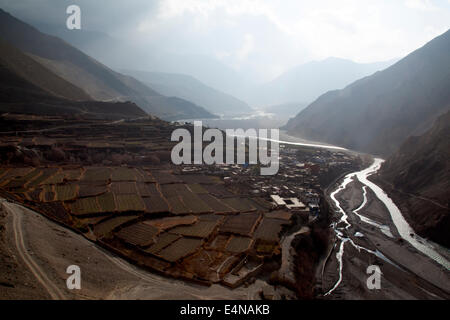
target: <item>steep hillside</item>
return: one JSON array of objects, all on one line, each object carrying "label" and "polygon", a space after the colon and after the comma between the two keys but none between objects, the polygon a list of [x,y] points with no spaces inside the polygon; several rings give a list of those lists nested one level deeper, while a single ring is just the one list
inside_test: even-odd
[{"label": "steep hillside", "polygon": [[[148,112],[164,118],[169,112],[157,112],[162,108],[146,98],[150,96],[158,96],[160,100],[165,100],[163,96],[134,79],[130,79],[112,70],[60,39],[40,32],[31,26],[24,23],[0,9],[0,37],[6,41],[29,55],[38,62],[65,80],[84,90],[92,98],[105,101],[125,101],[130,100],[138,104]],[[172,106],[172,110],[176,110],[180,118],[191,117],[192,109],[196,110],[196,114],[205,117],[213,117],[207,111],[186,101],[186,103]],[[166,105],[170,105],[170,100],[166,100]],[[184,111],[185,104],[189,110]]]},{"label": "steep hillside", "polygon": [[77,101],[69,100],[54,96],[22,78],[4,66],[0,64],[0,113],[14,113],[25,114],[50,115],[62,115],[73,116],[78,115],[87,118],[114,119],[131,118],[143,117],[147,115],[144,111],[135,104],[131,102],[111,102],[89,101]]},{"label": "steep hillside", "polygon": [[[106,102],[92,101],[92,99],[81,101],[70,100],[67,98],[75,98],[79,99],[84,97],[89,98],[83,91],[55,75],[50,71],[38,64],[18,50],[0,43],[0,113],[13,113],[47,115],[78,115],[88,118],[117,119],[126,118],[133,118],[146,116],[146,113],[135,104],[130,102]],[[70,96],[71,89],[74,95]],[[8,54],[12,52],[14,56]],[[61,96],[66,94],[68,97]]]},{"label": "steep hillside", "polygon": [[275,105],[296,102],[304,102],[311,103],[322,94],[330,90],[341,89],[353,82],[363,77],[384,69],[391,65],[393,61],[363,64],[343,59],[331,57],[322,61],[314,61],[298,66],[287,71],[272,81],[261,86],[256,89],[249,100],[253,105],[264,106]]},{"label": "steep hillside", "polygon": [[335,144],[362,151],[383,155],[392,154],[408,136],[422,133],[431,126],[435,118],[450,108],[450,55],[450,31],[447,31],[387,69],[357,81],[342,90],[331,91],[321,96],[295,117],[289,121],[285,128],[292,134],[308,139]]},{"label": "steep hillside", "polygon": [[150,72],[130,70],[124,70],[123,72],[132,76],[148,85],[164,95],[169,96],[174,96],[189,100],[211,112],[216,114],[235,115],[252,112],[252,110],[246,103],[230,95],[210,87],[191,76],[182,74],[155,72]]},{"label": "steep hillside", "polygon": [[0,64],[43,90],[53,95],[72,100],[92,100],[84,91],[58,76],[53,73],[19,50],[8,44],[4,41],[0,39]]},{"label": "steep hillside", "polygon": [[438,118],[432,128],[421,136],[414,136],[407,139],[396,153],[391,156],[382,167],[379,179],[388,183],[396,201],[407,215],[414,229],[420,234],[444,245],[450,248],[450,214],[449,210],[450,198],[450,112],[447,113]]}]

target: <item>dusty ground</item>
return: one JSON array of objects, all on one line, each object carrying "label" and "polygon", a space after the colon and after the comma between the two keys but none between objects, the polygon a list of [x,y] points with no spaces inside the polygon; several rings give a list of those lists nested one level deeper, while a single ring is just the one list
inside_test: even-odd
[{"label": "dusty ground", "polygon": [[[207,287],[159,276],[138,268],[100,248],[96,245],[77,234],[51,221],[32,211],[17,205],[3,202],[0,224],[4,227],[0,244],[0,299],[161,299],[258,299],[260,290],[266,283],[258,280],[247,288],[243,287],[232,290],[220,285],[215,285]],[[81,290],[68,290],[66,284],[66,280],[69,276],[66,272],[67,266],[76,264],[81,268]]]},{"label": "dusty ground", "polygon": [[0,206],[0,297],[3,299],[47,299],[51,297],[49,295],[36,279],[29,269],[25,265],[17,254],[15,247],[14,241],[11,241],[14,235],[9,228],[5,226],[7,215],[6,211]]},{"label": "dusty ground", "polygon": [[[450,299],[450,274],[448,270],[422,254],[405,241],[399,241],[399,236],[396,229],[391,220],[389,213],[381,201],[377,199],[371,191],[367,189],[368,201],[366,205],[359,213],[376,221],[388,225],[393,235],[393,239],[384,234],[377,228],[362,221],[351,211],[357,208],[362,202],[362,185],[357,181],[349,184],[346,189],[336,196],[349,216],[349,221],[352,226],[345,232],[355,244],[374,251],[379,251],[394,264],[387,262],[381,258],[362,250],[358,250],[348,241],[344,245],[343,281],[334,292],[325,297],[332,299]],[[336,256],[340,244],[337,240],[337,246],[333,251],[325,266],[321,284],[324,293],[332,288],[338,279],[339,274],[338,270],[339,266]],[[366,270],[369,265],[379,265],[382,273],[380,290],[368,290],[366,283],[368,277]],[[365,237],[354,237],[356,232],[362,233]],[[440,254],[448,256],[448,250],[444,250]]]}]

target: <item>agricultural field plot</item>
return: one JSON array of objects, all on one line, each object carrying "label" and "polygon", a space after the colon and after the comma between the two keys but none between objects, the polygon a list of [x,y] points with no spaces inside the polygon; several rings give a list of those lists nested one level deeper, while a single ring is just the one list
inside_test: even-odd
[{"label": "agricultural field plot", "polygon": [[252,213],[245,213],[232,216],[227,216],[223,224],[219,227],[219,232],[224,233],[229,233],[247,236],[251,236],[253,233],[261,217],[260,214]]},{"label": "agricultural field plot", "polygon": [[135,182],[112,182],[110,186],[110,189],[113,193],[118,194],[137,194],[137,191]]},{"label": "agricultural field plot", "polygon": [[257,210],[247,198],[242,198],[235,197],[231,198],[226,198],[219,200],[224,203],[228,206],[233,208],[234,209],[239,212],[248,212]]},{"label": "agricultural field plot", "polygon": [[136,173],[135,169],[131,168],[123,167],[119,167],[117,168],[113,168],[112,171],[111,177],[111,181],[115,182],[122,181],[136,181]]},{"label": "agricultural field plot", "polygon": [[54,188],[56,195],[56,200],[59,201],[66,201],[75,199],[78,195],[78,185],[74,184],[66,184],[64,185],[55,185]]},{"label": "agricultural field plot", "polygon": [[47,215],[52,217],[52,218],[64,223],[69,226],[72,225],[72,219],[71,217],[64,206],[62,202],[50,202],[48,203],[41,203],[39,206],[40,210],[41,210]]},{"label": "agricultural field plot", "polygon": [[279,235],[283,228],[283,225],[290,224],[287,221],[278,219],[263,218],[261,222],[255,232],[254,237],[257,240],[262,240],[268,242],[272,242],[276,243],[280,241]]},{"label": "agricultural field plot", "polygon": [[248,237],[234,236],[232,236],[226,246],[226,250],[233,253],[241,253],[246,252],[250,250],[253,243],[253,239]]},{"label": "agricultural field plot", "polygon": [[180,196],[184,204],[191,212],[195,214],[212,213],[215,211],[210,207],[197,196],[192,193],[188,193],[190,194],[180,195]]},{"label": "agricultural field plot", "polygon": [[279,244],[278,244],[271,242],[266,242],[258,240],[255,244],[254,247],[257,253],[260,254],[269,256],[273,254],[279,248]]},{"label": "agricultural field plot", "polygon": [[156,183],[144,183],[138,182],[137,184],[136,182],[136,187],[140,196],[142,197],[161,196],[161,194],[158,189]]},{"label": "agricultural field plot", "polygon": [[167,198],[166,198],[169,204],[170,210],[171,213],[176,214],[188,214],[192,213],[184,204],[180,197],[178,196],[172,196]]},{"label": "agricultural field plot", "polygon": [[264,213],[264,216],[268,218],[284,220],[288,221],[291,220],[293,214],[288,211],[280,210],[276,210],[274,211]]},{"label": "agricultural field plot", "polygon": [[65,179],[69,181],[76,181],[80,179],[83,172],[83,169],[79,168],[80,169],[65,169],[64,171]]},{"label": "agricultural field plot", "polygon": [[151,225],[146,224],[142,222],[139,222],[123,228],[114,234],[122,240],[127,243],[137,246],[143,247],[148,246],[154,243],[154,237],[158,234],[159,230]]},{"label": "agricultural field plot", "polygon": [[52,185],[44,185],[43,187],[42,185],[42,190],[41,194],[40,199],[42,202],[50,202],[55,201],[55,197],[54,186]]},{"label": "agricultural field plot", "polygon": [[213,232],[218,224],[217,221],[199,221],[194,224],[189,226],[181,226],[174,228],[170,230],[170,233],[175,234],[192,237],[199,238],[208,238]]},{"label": "agricultural field plot", "polygon": [[145,206],[145,210],[143,210],[147,213],[156,213],[169,212],[169,207],[167,203],[162,197],[158,195],[159,196],[153,196],[142,198],[142,202],[143,201]]},{"label": "agricultural field plot", "polygon": [[106,193],[108,190],[107,185],[103,184],[96,185],[91,183],[83,182],[78,183],[79,189],[79,196],[80,198],[97,196]]},{"label": "agricultural field plot", "polygon": [[9,180],[9,181],[5,186],[4,184],[4,188],[11,190],[18,189],[23,189],[26,184],[30,181],[31,181],[41,174],[40,170],[35,169],[33,170],[32,170],[28,173],[26,175]]},{"label": "agricultural field plot", "polygon": [[94,234],[99,238],[105,237],[107,235],[113,232],[115,229],[124,224],[130,222],[139,218],[139,216],[137,215],[124,215],[122,216],[115,216],[106,220],[104,220],[94,225],[93,230]]},{"label": "agricultural field plot", "polygon": [[213,221],[217,223],[221,223],[224,219],[224,217],[223,215],[213,214],[203,214],[205,215],[201,215],[197,216],[199,220],[204,221]]},{"label": "agricultural field plot", "polygon": [[145,209],[144,203],[142,200],[142,198],[135,194],[114,194],[115,200],[116,198],[116,203],[117,211],[121,212],[134,211],[144,211]]},{"label": "agricultural field plot", "polygon": [[210,193],[200,184],[197,183],[193,184],[188,184],[187,186],[190,191],[196,194],[206,194]]},{"label": "agricultural field plot", "polygon": [[220,251],[225,251],[225,249],[228,243],[232,236],[227,235],[223,234],[219,234],[206,246],[208,249]]},{"label": "agricultural field plot", "polygon": [[111,176],[111,171],[109,168],[103,167],[88,167],[84,173],[81,179],[82,182],[97,182],[101,181],[106,183],[106,182],[110,180]]},{"label": "agricultural field plot", "polygon": [[43,184],[60,184],[64,182],[65,174],[62,170],[60,170],[53,175],[46,179],[46,180],[41,183]]},{"label": "agricultural field plot", "polygon": [[271,209],[274,205],[268,201],[267,201],[262,198],[256,197],[254,198],[248,198],[248,199],[253,207],[254,206],[258,211],[266,211]]},{"label": "agricultural field plot", "polygon": [[25,194],[28,200],[31,201],[36,202],[40,202],[41,200],[40,195],[42,191],[42,190],[39,186],[38,188],[32,189],[27,190],[27,191]]},{"label": "agricultural field plot", "polygon": [[88,198],[80,198],[78,199],[74,202],[69,205],[71,214],[75,215],[75,216],[91,214],[95,214],[100,212],[100,209],[98,205],[97,200],[95,197],[90,197]]},{"label": "agricultural field plot", "polygon": [[0,168],[0,180],[2,179],[5,174],[6,176],[6,173],[11,169],[7,168],[2,168],[4,167]]},{"label": "agricultural field plot", "polygon": [[144,203],[142,200],[142,198],[135,194],[115,194],[114,197],[115,197],[117,210],[118,212],[139,211],[143,211],[145,210]]},{"label": "agricultural field plot", "polygon": [[153,219],[144,221],[144,223],[148,224],[157,228],[164,231],[178,226],[191,225],[198,221],[198,219],[196,216],[188,215],[189,216],[172,217],[168,217],[157,219]]},{"label": "agricultural field plot", "polygon": [[19,179],[24,176],[33,171],[33,168],[10,168],[9,170],[5,171],[1,179],[0,183],[0,187],[2,187],[8,184],[10,180],[12,180],[16,178]]},{"label": "agricultural field plot", "polygon": [[223,184],[223,182],[219,177],[206,175],[190,174],[181,174],[183,175],[179,175],[179,177],[184,183],[189,184]]},{"label": "agricultural field plot", "polygon": [[143,250],[146,252],[151,254],[156,255],[163,249],[171,244],[180,238],[181,238],[181,236],[174,234],[166,233],[166,232],[159,235],[154,244]]},{"label": "agricultural field plot", "polygon": [[155,183],[156,181],[156,180],[151,174],[151,173],[146,171],[141,168],[135,168],[135,172],[136,180],[137,182],[146,183]]},{"label": "agricultural field plot", "polygon": [[228,206],[224,203],[220,201],[220,200],[209,194],[198,194],[198,197],[202,200],[216,213],[231,213],[236,212],[236,210]]},{"label": "agricultural field plot", "polygon": [[230,191],[222,184],[212,184],[207,186],[208,193],[219,198],[221,198],[235,196],[235,194],[234,194]]},{"label": "agricultural field plot", "polygon": [[157,183],[161,184],[165,184],[182,183],[182,180],[178,178],[178,177],[167,171],[151,171],[151,175],[153,176]]},{"label": "agricultural field plot", "polygon": [[159,252],[158,256],[167,261],[171,262],[175,262],[183,258],[192,254],[201,247],[202,243],[202,239],[180,238]]},{"label": "agricultural field plot", "polygon": [[[210,213],[215,211],[209,206],[200,198],[194,193],[189,190],[185,184],[168,184],[166,185],[162,185],[161,188],[163,195],[167,198],[171,198],[175,195],[179,196],[185,208],[190,212],[198,214],[205,213]],[[182,213],[183,209],[177,209],[177,213],[178,212]]]},{"label": "agricultural field plot", "polygon": [[45,168],[41,169],[42,173],[33,180],[28,183],[27,184],[27,188],[30,188],[38,186],[44,183],[47,179],[51,177],[59,171],[59,169],[57,168]]},{"label": "agricultural field plot", "polygon": [[87,216],[83,216],[85,217],[77,216],[79,217],[72,216],[72,218],[77,228],[84,228],[88,227],[92,228],[95,225],[99,223],[104,220],[108,219],[108,217],[102,216],[92,216],[94,217]]},{"label": "agricultural field plot", "polygon": [[113,194],[110,192],[108,192],[96,197],[100,210],[100,212],[105,213],[111,213],[117,211],[116,208],[115,198]]},{"label": "agricultural field plot", "polygon": [[178,184],[170,184],[162,185],[160,186],[163,196],[167,198],[175,195],[183,195],[192,193],[187,189],[187,188],[185,184],[180,184],[176,183]]}]

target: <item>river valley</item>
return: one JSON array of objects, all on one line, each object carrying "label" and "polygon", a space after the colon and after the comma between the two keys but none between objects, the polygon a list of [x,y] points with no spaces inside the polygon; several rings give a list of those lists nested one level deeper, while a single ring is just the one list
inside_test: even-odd
[{"label": "river valley", "polygon": [[[368,179],[370,175],[375,173],[384,161],[376,158],[373,163],[366,169],[346,175],[337,187],[332,187],[328,197],[335,208],[336,215],[333,227],[335,234],[335,239],[333,251],[328,260],[324,262],[321,285],[325,298],[336,299],[448,299],[450,291],[449,264],[449,251],[418,236],[407,223],[396,206],[382,189]],[[367,271],[368,267],[373,265],[378,266],[381,272],[381,285],[379,289],[368,289],[367,280],[370,275]]]}]

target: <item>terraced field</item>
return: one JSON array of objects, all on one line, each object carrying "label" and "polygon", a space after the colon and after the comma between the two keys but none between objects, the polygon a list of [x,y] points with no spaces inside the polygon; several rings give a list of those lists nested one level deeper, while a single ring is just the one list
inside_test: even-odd
[{"label": "terraced field", "polygon": [[148,224],[141,222],[125,227],[116,233],[116,236],[121,239],[125,242],[134,245],[143,247],[151,245],[154,241],[154,237],[158,234],[158,229]]},{"label": "terraced field", "polygon": [[144,211],[145,207],[141,197],[135,194],[115,194],[115,197],[117,209],[119,212],[142,211]]},{"label": "terraced field", "polygon": [[251,247],[253,241],[252,238],[247,237],[233,236],[232,236],[230,240],[228,242],[225,249],[230,252],[235,253],[242,253],[248,251]]},{"label": "terraced field", "polygon": [[78,186],[75,184],[67,184],[65,185],[55,185],[54,189],[56,194],[56,201],[64,201],[73,200],[77,197],[78,193]]},{"label": "terraced field", "polygon": [[110,186],[110,190],[116,194],[137,194],[137,191],[135,182],[112,182]]},{"label": "terraced field", "polygon": [[83,233],[87,237],[104,245],[144,266],[171,276],[215,283],[223,281],[224,277],[236,267],[247,261],[247,257],[261,261],[264,256],[272,256],[279,253],[279,243],[281,234],[292,221],[292,214],[283,210],[271,211],[273,205],[265,199],[244,197],[232,193],[217,176],[175,174],[172,170],[158,170],[140,167],[73,167],[0,168],[0,188],[3,193],[24,204]]},{"label": "terraced field", "polygon": [[171,262],[175,262],[186,256],[190,255],[200,248],[202,241],[201,239],[181,238],[171,244],[167,247],[160,251],[158,255],[165,260]]},{"label": "terraced field", "polygon": [[111,179],[113,181],[136,181],[136,172],[133,168],[119,167],[121,168],[116,168],[112,170]]},{"label": "terraced field", "polygon": [[198,221],[198,222],[192,225],[188,226],[180,226],[175,228],[170,231],[171,233],[180,235],[185,236],[200,238],[206,238],[210,236],[218,224],[216,221]]},{"label": "terraced field", "polygon": [[253,232],[255,229],[261,217],[261,214],[251,213],[241,214],[232,216],[228,216],[223,224],[220,228],[220,232],[224,233],[228,233],[247,236],[252,236]]}]

